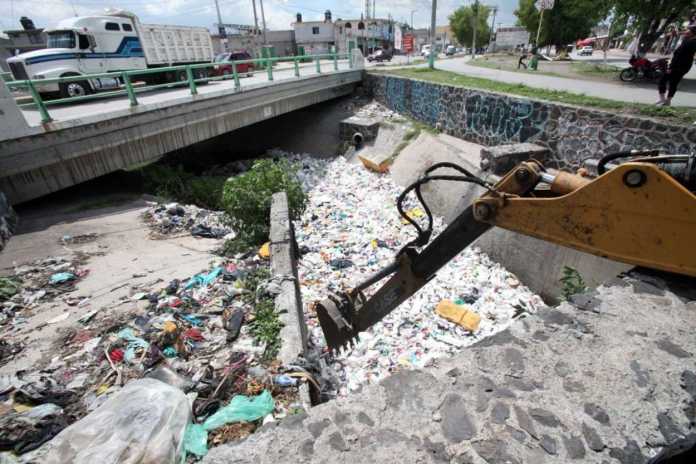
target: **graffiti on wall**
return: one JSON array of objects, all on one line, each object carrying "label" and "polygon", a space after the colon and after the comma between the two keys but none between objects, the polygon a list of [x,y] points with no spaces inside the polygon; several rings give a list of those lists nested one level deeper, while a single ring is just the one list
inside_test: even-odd
[{"label": "graffiti on wall", "polygon": [[669,124],[654,120],[539,101],[464,88],[394,77],[368,74],[366,83],[374,98],[391,109],[433,126],[440,127],[445,132],[463,139],[489,146],[507,143],[530,142],[550,148],[557,159],[567,165],[579,165],[583,159],[600,157],[609,153],[631,149],[659,148],[668,153],[689,153],[696,144],[696,128]]}]

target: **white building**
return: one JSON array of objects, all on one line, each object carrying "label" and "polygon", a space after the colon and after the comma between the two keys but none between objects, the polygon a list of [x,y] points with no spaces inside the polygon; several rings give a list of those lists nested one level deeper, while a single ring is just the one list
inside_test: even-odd
[{"label": "white building", "polygon": [[327,10],[323,21],[313,21],[303,22],[301,14],[297,13],[297,20],[293,25],[295,36],[295,40],[299,54],[323,54],[330,53],[335,45],[335,37],[334,24],[331,20],[331,13]]},{"label": "white building", "polygon": [[527,48],[529,44],[530,36],[529,32],[525,28],[517,26],[499,26],[496,31],[495,41],[491,45],[496,50],[512,50],[516,48]]},{"label": "white building", "polygon": [[331,12],[327,10],[324,15],[324,21],[313,21],[303,22],[301,14],[297,13],[297,20],[293,25],[299,54],[303,49],[305,54],[317,54],[330,53],[335,49],[337,53],[347,53],[354,48],[358,48],[365,54],[369,54],[377,48],[392,48],[394,34],[393,27],[393,21],[385,19],[339,19],[332,21]]},{"label": "white building", "polygon": [[386,19],[338,19],[335,23],[335,41],[339,53],[346,53],[354,48],[358,48],[362,51],[364,55],[371,53],[377,48],[389,49],[393,48],[394,34],[394,22]]}]

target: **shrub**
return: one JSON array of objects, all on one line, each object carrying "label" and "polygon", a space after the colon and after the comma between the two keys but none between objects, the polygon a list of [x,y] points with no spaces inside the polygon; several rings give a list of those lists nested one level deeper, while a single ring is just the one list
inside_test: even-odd
[{"label": "shrub", "polygon": [[144,168],[141,172],[146,191],[154,193],[158,196],[171,199],[186,204],[194,204],[200,207],[213,210],[218,210],[222,209],[221,199],[223,186],[226,180],[225,176],[200,176],[184,170],[182,166],[174,167],[166,165],[154,164]]},{"label": "shrub", "polygon": [[242,237],[245,242],[252,244],[259,244],[266,240],[269,234],[271,199],[273,194],[282,191],[287,193],[291,219],[298,219],[306,207],[306,198],[296,174],[298,168],[285,160],[262,159],[255,162],[250,170],[238,176],[230,178],[224,184],[222,199],[222,204],[236,233]]}]

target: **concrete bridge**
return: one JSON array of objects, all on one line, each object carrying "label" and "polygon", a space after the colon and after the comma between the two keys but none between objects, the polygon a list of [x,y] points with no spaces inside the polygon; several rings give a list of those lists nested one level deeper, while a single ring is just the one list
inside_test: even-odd
[{"label": "concrete bridge", "polygon": [[273,81],[268,81],[260,75],[244,79],[241,89],[235,90],[233,81],[217,81],[198,87],[198,95],[191,95],[186,87],[139,94],[137,106],[130,106],[127,97],[96,100],[79,104],[50,108],[52,122],[42,124],[40,116],[36,110],[20,110],[4,87],[0,97],[0,189],[12,204],[22,203],[118,170],[153,162],[170,152],[282,114],[351,93],[362,78],[362,66],[349,67],[346,60],[335,70],[327,65],[319,74],[312,65],[303,70],[302,77],[295,77],[292,68],[276,70]]}]

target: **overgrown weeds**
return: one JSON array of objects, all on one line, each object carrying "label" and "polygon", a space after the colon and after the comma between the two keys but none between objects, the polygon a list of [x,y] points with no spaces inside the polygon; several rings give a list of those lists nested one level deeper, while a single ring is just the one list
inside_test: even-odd
[{"label": "overgrown weeds", "polygon": [[575,269],[565,265],[562,272],[562,276],[559,280],[562,285],[562,294],[564,299],[567,300],[574,294],[582,293],[588,289],[580,273]]},{"label": "overgrown weeds", "polygon": [[289,210],[291,219],[298,219],[306,207],[306,196],[296,174],[298,168],[286,160],[261,159],[255,162],[250,170],[240,175],[228,179],[223,187],[222,205],[229,218],[232,227],[238,235],[240,242],[252,245],[257,245],[268,239],[269,234],[271,201],[273,194],[282,191],[287,193]]},{"label": "overgrown weeds", "polygon": [[172,166],[161,164],[154,164],[145,167],[140,171],[143,181],[145,190],[163,198],[170,199],[187,204],[194,204],[200,207],[213,210],[222,210],[222,192],[226,177],[222,176],[199,175],[185,170],[182,166]]}]

